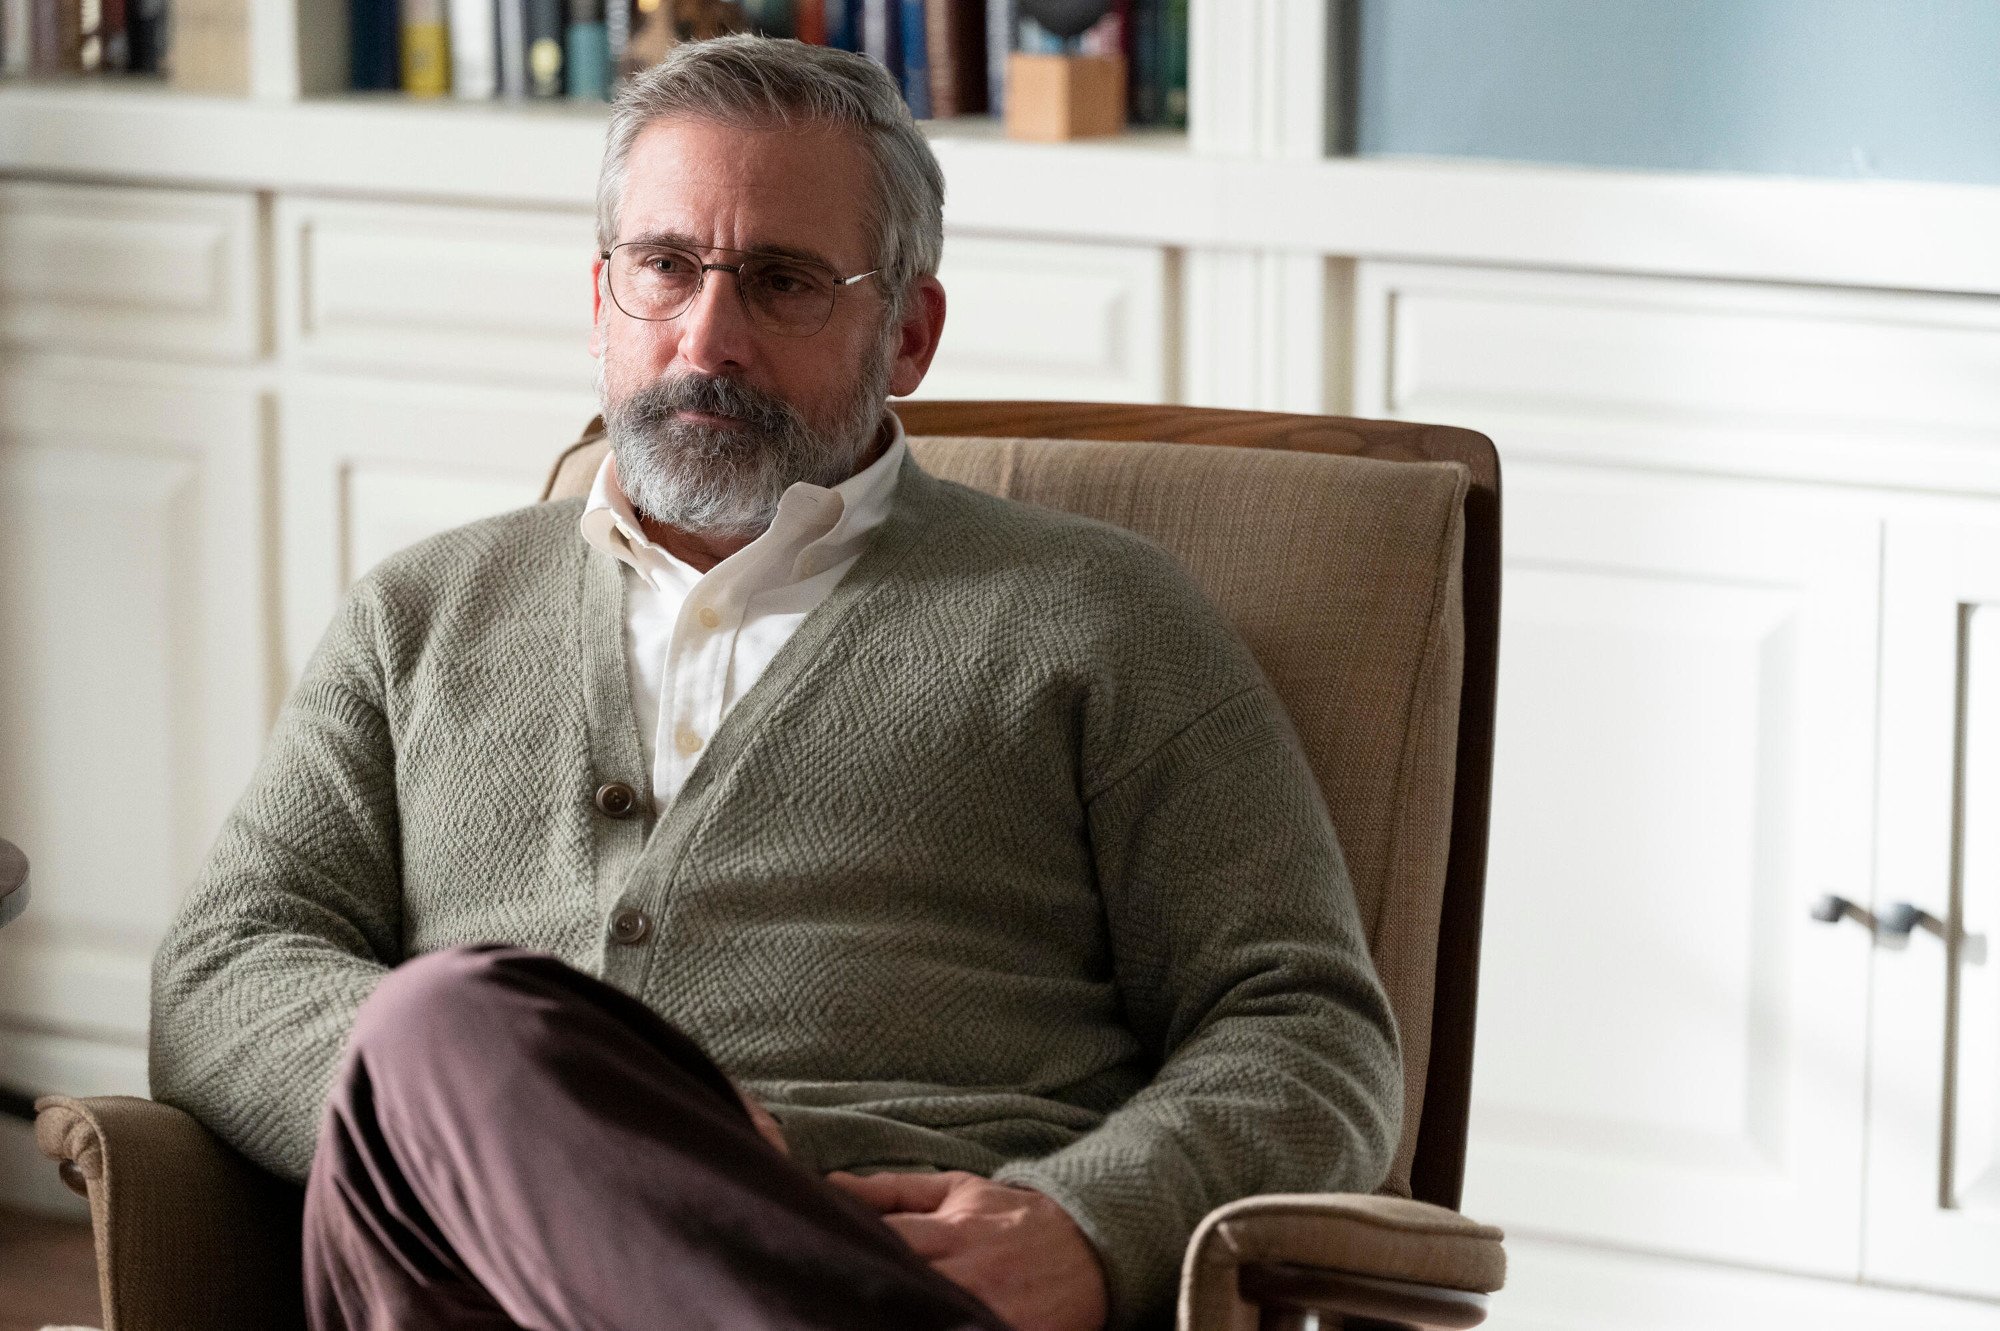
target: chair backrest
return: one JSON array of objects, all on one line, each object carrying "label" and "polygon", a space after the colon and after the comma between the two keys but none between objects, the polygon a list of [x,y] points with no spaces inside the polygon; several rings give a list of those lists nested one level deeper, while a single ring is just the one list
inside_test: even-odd
[{"label": "chair backrest", "polygon": [[[1192,408],[1063,403],[927,402],[898,405],[917,459],[930,473],[1002,496],[1099,518],[1139,532],[1176,555],[1245,638],[1288,711],[1339,830],[1375,961],[1396,1011],[1405,1049],[1406,1100],[1402,1142],[1386,1189],[1457,1209],[1463,1172],[1490,780],[1498,594],[1498,461],[1489,440],[1471,431],[1409,424]],[[543,498],[585,494],[605,450],[599,420],[554,467]]]}]

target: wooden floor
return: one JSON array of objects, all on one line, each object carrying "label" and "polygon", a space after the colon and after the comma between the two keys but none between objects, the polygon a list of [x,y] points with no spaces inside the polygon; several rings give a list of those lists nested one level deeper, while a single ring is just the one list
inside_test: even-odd
[{"label": "wooden floor", "polygon": [[44,1325],[99,1326],[99,1313],[94,1254],[88,1225],[0,1210],[0,1331],[36,1331]]}]

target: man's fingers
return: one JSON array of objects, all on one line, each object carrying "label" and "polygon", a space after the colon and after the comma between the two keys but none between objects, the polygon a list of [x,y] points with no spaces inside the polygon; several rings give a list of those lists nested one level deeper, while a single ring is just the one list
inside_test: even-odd
[{"label": "man's fingers", "polygon": [[947,1175],[930,1173],[891,1173],[861,1176],[844,1173],[833,1173],[826,1176],[827,1182],[856,1197],[880,1213],[933,1211],[942,1203],[952,1186]]},{"label": "man's fingers", "polygon": [[884,1222],[902,1238],[918,1256],[932,1262],[956,1252],[962,1244],[965,1234],[959,1226],[928,1214],[899,1212],[883,1215]]}]

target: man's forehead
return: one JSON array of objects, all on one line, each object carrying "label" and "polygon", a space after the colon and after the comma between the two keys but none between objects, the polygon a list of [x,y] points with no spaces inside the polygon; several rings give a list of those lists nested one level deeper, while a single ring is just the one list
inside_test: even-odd
[{"label": "man's forehead", "polygon": [[679,239],[720,246],[790,252],[833,261],[865,257],[871,250],[872,170],[864,148],[853,132],[822,126],[787,129],[751,129],[675,117],[656,121],[641,130],[629,154],[619,221],[619,240]]}]

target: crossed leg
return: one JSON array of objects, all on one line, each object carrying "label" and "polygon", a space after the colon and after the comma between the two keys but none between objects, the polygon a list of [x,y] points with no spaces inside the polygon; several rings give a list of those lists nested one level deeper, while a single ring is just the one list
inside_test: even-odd
[{"label": "crossed leg", "polygon": [[434,952],[395,969],[361,1008],[326,1113],[305,1197],[305,1280],[313,1331],[388,1331],[419,1327],[474,1331],[620,1331],[669,1327],[737,1331],[1006,1331],[982,1302],[933,1271],[872,1212],[774,1151],[757,1133],[726,1078],[696,1045],[634,998],[547,955],[497,944]]}]

